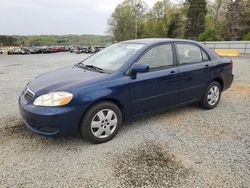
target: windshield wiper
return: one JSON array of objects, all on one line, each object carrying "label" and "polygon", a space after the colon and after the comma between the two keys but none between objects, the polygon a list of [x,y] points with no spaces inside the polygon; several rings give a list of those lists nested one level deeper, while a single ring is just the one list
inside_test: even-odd
[{"label": "windshield wiper", "polygon": [[86,65],[85,65],[82,63],[78,63],[74,65],[75,67],[87,69]]},{"label": "windshield wiper", "polygon": [[84,65],[88,68],[93,69],[99,72],[103,73],[104,72],[103,69],[93,65]]},{"label": "windshield wiper", "polygon": [[86,65],[82,63],[77,63],[79,64],[74,65],[80,68],[83,68],[89,70],[94,70],[98,72],[103,73],[104,72],[103,69],[93,65]]}]

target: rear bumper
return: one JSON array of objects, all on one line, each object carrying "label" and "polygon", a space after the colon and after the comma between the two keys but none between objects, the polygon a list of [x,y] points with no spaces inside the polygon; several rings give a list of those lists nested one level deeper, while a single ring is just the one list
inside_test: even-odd
[{"label": "rear bumper", "polygon": [[228,76],[227,77],[224,82],[224,85],[223,90],[225,90],[231,87],[231,85],[234,79],[234,75],[232,74]]},{"label": "rear bumper", "polygon": [[83,115],[84,111],[85,110],[80,107],[39,107],[35,106],[32,104],[28,104],[27,102],[22,95],[21,95],[19,99],[19,109],[20,113],[23,118],[25,123],[28,128],[37,133],[44,136],[63,136],[78,135],[79,133],[79,127],[82,115]]}]

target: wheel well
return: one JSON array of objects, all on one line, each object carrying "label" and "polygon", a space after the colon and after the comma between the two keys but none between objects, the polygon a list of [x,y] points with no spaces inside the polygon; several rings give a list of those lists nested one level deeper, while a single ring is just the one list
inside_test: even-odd
[{"label": "wheel well", "polygon": [[224,87],[224,83],[222,79],[220,78],[215,78],[217,79],[212,80],[218,82],[221,86],[222,91]]},{"label": "wheel well", "polygon": [[112,98],[106,98],[102,99],[98,101],[97,101],[92,105],[95,105],[97,103],[107,101],[107,102],[111,102],[118,106],[121,111],[123,119],[125,118],[125,110],[124,106],[120,103],[121,102],[117,100]]},{"label": "wheel well", "polygon": [[87,108],[84,114],[82,114],[81,120],[82,122],[82,117],[83,119],[85,115],[88,110],[93,106],[101,102],[111,102],[118,106],[119,109],[121,110],[122,116],[123,121],[126,120],[126,114],[124,106],[117,100],[116,99],[108,98],[103,98],[101,99],[96,101]]}]

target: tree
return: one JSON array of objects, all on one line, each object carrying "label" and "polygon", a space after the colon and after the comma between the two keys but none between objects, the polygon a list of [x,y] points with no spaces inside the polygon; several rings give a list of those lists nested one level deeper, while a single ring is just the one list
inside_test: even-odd
[{"label": "tree", "polygon": [[247,33],[247,34],[243,36],[243,40],[250,41],[250,32]]},{"label": "tree", "polygon": [[199,35],[198,40],[201,41],[218,41],[222,40],[222,39],[214,28],[210,28],[204,31],[204,32]]},{"label": "tree", "polygon": [[208,15],[205,18],[205,31],[199,35],[198,40],[201,41],[219,41],[223,40],[222,38],[218,32],[216,28],[216,25],[212,16]]},{"label": "tree", "polygon": [[[227,0],[229,1],[226,14],[226,18],[224,28],[224,32],[225,40],[240,40],[245,33],[246,35],[246,31],[249,29],[249,25],[247,26],[243,25],[248,23],[247,22],[246,18],[244,17],[247,16],[247,8],[246,8],[243,0]],[[245,28],[248,27],[248,29]]]},{"label": "tree", "polygon": [[155,17],[151,9],[147,14],[143,15],[142,20],[141,18],[140,28],[140,32],[138,33],[140,38],[145,38],[160,37],[158,30],[158,26],[159,27]]},{"label": "tree", "polygon": [[227,8],[228,4],[228,0],[216,0],[214,1],[210,1],[208,4],[208,13],[214,23],[215,27],[218,32],[220,32],[222,31],[226,16]]},{"label": "tree", "polygon": [[245,36],[249,36],[250,32],[250,0],[244,0],[243,3],[244,10],[242,14],[242,18],[243,18],[241,21],[242,31],[243,38],[248,38]]},{"label": "tree", "polygon": [[145,2],[141,0],[125,0],[123,3],[118,5],[115,10],[111,17],[108,21],[109,29],[108,28],[109,32],[113,35],[113,39],[116,41],[120,41],[135,38],[137,38],[138,32],[138,22],[140,22],[140,19],[142,15],[143,15],[147,8],[147,6]]},{"label": "tree", "polygon": [[175,10],[175,11],[171,16],[172,19],[170,21],[167,34],[167,37],[172,38],[184,38],[184,21],[182,13],[178,10]]},{"label": "tree", "polygon": [[147,10],[147,7],[143,0],[125,0],[123,3],[117,6],[109,21],[109,31],[113,36],[113,40],[119,41],[123,40],[136,38],[161,37],[198,39],[201,40],[223,40],[222,36],[226,38],[226,40],[242,40],[244,36],[248,38],[247,34],[250,30],[250,0],[185,0],[181,0],[179,4],[174,4],[169,0],[157,1],[151,9]]},{"label": "tree", "polygon": [[168,27],[171,14],[168,15],[168,11],[169,13],[171,9],[172,8],[170,3],[166,1],[159,1],[157,2],[156,2],[152,9],[146,14],[144,16],[143,30],[142,37],[167,37]]},{"label": "tree", "polygon": [[140,0],[129,0],[130,3],[132,7],[132,11],[135,18],[135,40],[138,36],[138,21],[141,16],[145,13],[147,9],[147,5],[144,1]]},{"label": "tree", "polygon": [[151,21],[155,22],[153,23],[154,27],[152,28],[151,29],[154,34],[154,37],[166,37],[167,33],[167,27],[168,21],[166,15],[166,9],[165,4],[161,1],[157,1],[151,10],[150,15],[151,13]]},{"label": "tree", "polygon": [[8,46],[17,45],[17,41],[16,37],[12,36],[0,35],[0,45],[3,45],[6,46],[4,45]]},{"label": "tree", "polygon": [[132,7],[126,2],[122,2],[124,3],[118,5],[115,10],[112,14],[111,18],[108,21],[109,28],[109,32],[113,35],[113,40],[116,41],[120,41],[134,38],[134,33],[135,27],[134,29],[135,21],[134,16],[132,11]]},{"label": "tree", "polygon": [[207,13],[207,11],[206,4],[207,6],[206,0],[186,0],[186,5],[188,6],[186,18],[185,37],[187,38],[196,39],[205,29],[205,17]]}]

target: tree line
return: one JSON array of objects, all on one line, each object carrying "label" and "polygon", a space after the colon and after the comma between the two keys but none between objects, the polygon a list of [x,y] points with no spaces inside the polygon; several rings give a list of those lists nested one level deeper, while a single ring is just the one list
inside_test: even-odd
[{"label": "tree line", "polygon": [[169,0],[164,0],[156,2],[152,8],[149,8],[147,4],[142,0],[124,0],[124,2],[118,5],[108,20],[108,31],[113,37],[113,41],[119,41],[137,38],[159,37],[168,38],[185,38],[203,41],[238,40],[250,40],[250,0],[185,0],[178,3],[174,3]]},{"label": "tree line", "polygon": [[61,46],[68,45],[103,45],[107,44],[111,42],[111,37],[109,36],[89,35],[59,35],[61,36],[55,35],[44,35],[24,36],[14,36],[0,35],[0,46],[33,46],[54,45],[63,45]]}]

